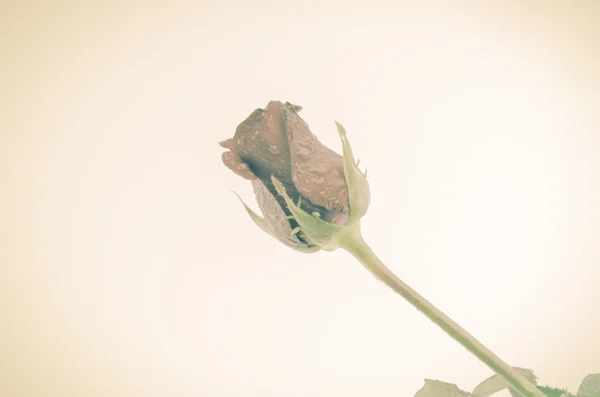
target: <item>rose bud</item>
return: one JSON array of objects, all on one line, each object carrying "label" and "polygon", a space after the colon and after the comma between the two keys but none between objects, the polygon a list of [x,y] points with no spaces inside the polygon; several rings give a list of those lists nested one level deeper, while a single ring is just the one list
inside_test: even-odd
[{"label": "rose bud", "polygon": [[311,252],[341,248],[349,252],[383,283],[405,299],[499,375],[524,397],[544,397],[543,393],[532,383],[502,360],[451,319],[394,274],[376,255],[363,238],[360,231],[360,220],[366,213],[370,199],[369,186],[365,175],[359,170],[343,127],[336,122],[343,149],[343,157],[321,144],[298,114],[301,107],[271,100],[266,109],[257,109],[237,127],[234,137],[220,143],[228,150],[221,156],[225,165],[244,178],[251,181],[261,210],[265,217],[261,217],[244,204],[246,210],[257,225],[286,245],[298,251]]},{"label": "rose bud", "polygon": [[365,176],[358,168],[343,127],[336,122],[342,142],[344,157],[339,155],[321,143],[298,114],[302,107],[285,102],[270,101],[266,109],[257,109],[237,127],[234,137],[219,143],[229,150],[222,155],[223,163],[237,174],[251,181],[263,218],[244,205],[254,222],[265,231],[290,247],[303,252],[313,252],[323,249],[332,250],[338,248],[340,238],[351,229],[358,227],[358,221],[366,212],[370,198],[369,187]]}]

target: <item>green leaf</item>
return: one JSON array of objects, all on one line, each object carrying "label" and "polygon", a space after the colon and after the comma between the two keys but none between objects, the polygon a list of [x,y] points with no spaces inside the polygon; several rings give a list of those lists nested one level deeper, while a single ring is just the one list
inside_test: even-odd
[{"label": "green leaf", "polygon": [[[487,397],[502,390],[507,389],[509,386],[503,378],[496,374],[488,378],[479,384],[473,391],[473,395],[480,397]],[[536,377],[532,371],[528,369],[513,367],[513,368],[522,375],[528,380],[534,384],[537,384]],[[514,394],[512,389],[510,394]],[[515,395],[520,396],[520,393]]]},{"label": "green leaf", "polygon": [[234,191],[232,191],[238,198],[244,207],[246,211],[257,226],[258,226],[265,232],[271,236],[277,238],[273,232],[264,218],[255,213],[252,209],[248,207],[242,199],[239,194]]},{"label": "green leaf", "polygon": [[590,374],[585,377],[580,386],[576,397],[600,397],[600,373],[598,374]]},{"label": "green leaf", "polygon": [[[470,393],[459,389],[457,385],[444,382],[437,380],[426,379],[424,387],[417,392],[414,397],[489,397],[509,387],[506,381],[495,373],[494,375],[483,381]],[[538,387],[538,389],[548,396],[553,397],[576,397],[568,394],[563,390],[546,387]],[[528,380],[535,385],[537,379],[532,370],[515,367],[512,367]],[[509,389],[512,397],[522,397],[516,390]]]},{"label": "green leaf", "polygon": [[[543,392],[546,396],[551,397],[575,397],[575,396],[562,389],[555,388],[548,386],[538,386],[538,389]],[[514,393],[515,396],[520,397],[522,396],[515,394]]]},{"label": "green leaf", "polygon": [[[495,374],[478,385],[471,394],[460,389],[456,385],[437,380],[425,379],[425,385],[416,393],[414,397],[488,397],[508,388],[507,383],[499,376]],[[545,395],[549,397],[600,397],[600,374],[590,374],[583,381],[576,396],[564,390],[548,386],[536,386]],[[535,384],[537,379],[533,372],[527,369],[512,367],[531,382]],[[512,397],[523,397],[516,390],[509,389]]]},{"label": "green leaf", "polygon": [[440,381],[439,380],[425,379],[425,384],[413,397],[474,397],[475,395],[459,389],[456,385]]},{"label": "green leaf", "polygon": [[349,197],[350,215],[347,225],[352,225],[366,214],[370,201],[370,190],[368,182],[365,175],[361,172],[355,159],[353,153],[351,146],[346,136],[346,130],[341,124],[335,121],[342,143],[343,150],[344,170],[345,177],[348,188]]}]

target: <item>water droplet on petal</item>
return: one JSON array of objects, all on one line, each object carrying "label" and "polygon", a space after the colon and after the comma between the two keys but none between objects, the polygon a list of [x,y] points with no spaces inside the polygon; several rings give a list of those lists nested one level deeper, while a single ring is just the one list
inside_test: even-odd
[{"label": "water droplet on petal", "polygon": [[346,185],[346,183],[344,179],[340,178],[337,178],[333,180],[333,185],[336,186],[341,186],[339,187]]},{"label": "water droplet on petal", "polygon": [[326,163],[318,163],[314,168],[313,170],[314,172],[322,175],[327,173],[329,171],[330,167],[330,165]]},{"label": "water droplet on petal", "polygon": [[298,191],[302,196],[307,197],[310,195],[310,191],[308,189],[304,188],[297,188]]},{"label": "water droplet on petal", "polygon": [[300,148],[297,153],[299,157],[305,160],[307,160],[309,159],[311,154],[311,150],[307,148]]},{"label": "water droplet on petal", "polygon": [[269,152],[272,154],[280,154],[280,149],[275,145],[270,145],[269,148]]},{"label": "water droplet on petal", "polygon": [[317,186],[322,186],[324,183],[325,182],[325,178],[321,177],[316,177],[312,179]]}]

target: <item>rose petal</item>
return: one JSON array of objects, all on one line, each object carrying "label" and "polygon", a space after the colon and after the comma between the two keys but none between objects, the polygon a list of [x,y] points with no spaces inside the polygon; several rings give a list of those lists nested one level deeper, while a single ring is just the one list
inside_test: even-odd
[{"label": "rose petal", "polygon": [[292,233],[293,230],[286,214],[283,210],[280,204],[261,180],[254,180],[252,183],[253,188],[259,207],[271,229],[275,234],[278,239],[287,244],[298,247],[302,246],[306,247],[308,244],[298,238],[296,234]]},{"label": "rose petal", "polygon": [[234,150],[233,143],[233,138],[230,138],[219,142],[219,145],[230,150]]},{"label": "rose petal", "polygon": [[245,179],[250,180],[254,180],[257,178],[246,163],[242,161],[238,154],[229,151],[222,154],[222,159],[223,163],[235,173]]},{"label": "rose petal", "polygon": [[308,126],[291,108],[287,113],[285,123],[291,161],[291,172],[292,180],[298,191],[313,204],[324,208],[328,211],[337,213],[331,215],[332,220],[339,213],[349,213],[348,194],[344,176],[343,157],[325,146],[313,135]]}]

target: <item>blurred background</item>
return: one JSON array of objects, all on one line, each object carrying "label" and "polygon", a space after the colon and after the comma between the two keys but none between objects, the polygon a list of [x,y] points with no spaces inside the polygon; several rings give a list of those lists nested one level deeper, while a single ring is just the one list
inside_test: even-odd
[{"label": "blurred background", "polygon": [[287,249],[254,226],[230,190],[235,190],[256,210],[251,185],[222,165],[219,141],[233,136],[237,124],[272,99],[303,105],[302,116],[325,144],[341,152],[333,120],[343,122],[358,158],[367,166],[373,201],[363,222],[364,236],[388,266],[510,364],[533,369],[543,383],[575,390],[586,374],[600,371],[600,122],[600,3],[595,1],[382,2],[376,1],[133,2],[135,1],[4,1],[0,12],[0,397],[216,396],[413,396],[427,377],[454,383],[469,391],[492,372],[398,296],[380,284],[344,251],[303,255]]}]

